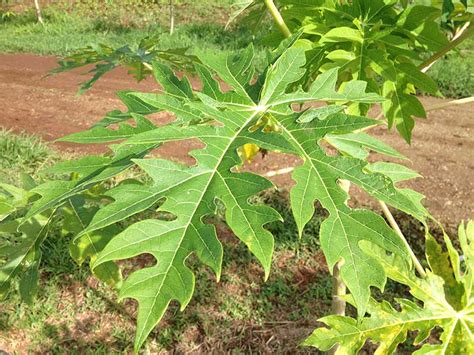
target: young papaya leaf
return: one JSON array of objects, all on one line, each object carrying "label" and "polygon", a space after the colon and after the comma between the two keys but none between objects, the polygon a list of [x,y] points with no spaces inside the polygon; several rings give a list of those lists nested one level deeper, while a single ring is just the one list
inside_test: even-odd
[{"label": "young papaya leaf", "polygon": [[[248,248],[263,266],[265,277],[269,274],[273,251],[273,237],[265,227],[269,223],[280,219],[279,213],[269,207],[251,203],[251,198],[263,190],[274,187],[272,183],[259,175],[241,171],[242,159],[239,153],[244,145],[253,144],[264,149],[292,154],[302,158],[304,164],[296,169],[293,176],[297,183],[291,193],[291,204],[300,232],[314,213],[314,204],[317,199],[329,213],[321,228],[323,250],[331,267],[338,261],[344,261],[341,271],[343,279],[348,285],[362,317],[368,306],[371,285],[382,289],[387,276],[379,261],[360,247],[361,242],[370,241],[411,263],[405,246],[381,217],[369,211],[351,209],[346,203],[348,196],[338,185],[339,179],[352,181],[373,196],[424,221],[428,215],[416,198],[396,188],[389,176],[369,171],[364,160],[337,155],[329,155],[320,144],[327,135],[346,134],[378,124],[377,120],[343,113],[343,108],[335,108],[303,123],[297,122],[305,112],[295,112],[292,103],[303,103],[308,101],[373,102],[381,100],[378,95],[366,92],[366,85],[358,81],[337,91],[337,68],[322,74],[308,90],[294,89],[294,84],[304,76],[305,55],[303,51],[292,47],[282,51],[269,68],[255,82],[253,64],[253,50],[251,46],[240,54],[227,56],[199,54],[203,63],[197,70],[204,83],[202,92],[195,92],[185,78],[179,80],[166,66],[154,64],[154,75],[163,89],[160,93],[127,93],[128,98],[134,97],[152,111],[166,111],[176,114],[175,122],[154,127],[147,125],[120,125],[118,129],[99,127],[91,129],[80,139],[121,142],[112,146],[112,157],[84,158],[57,166],[56,172],[71,174],[75,179],[68,181],[54,181],[39,185],[30,191],[31,195],[40,195],[29,210],[24,221],[49,208],[58,207],[77,198],[87,189],[133,166],[137,166],[150,176],[152,183],[123,183],[101,196],[114,200],[100,209],[80,211],[80,205],[75,209],[80,218],[76,231],[74,255],[79,262],[90,257],[93,269],[97,271],[113,262],[145,254],[153,255],[157,264],[136,270],[125,279],[120,290],[120,298],[135,298],[138,302],[137,328],[135,347],[136,353],[163,315],[171,301],[177,300],[183,308],[190,302],[194,288],[194,274],[186,262],[192,253],[220,278],[223,248],[209,219],[221,204],[225,209],[225,221],[232,231]],[[167,142],[177,142],[190,139],[201,141],[203,147],[189,153],[196,163],[189,165],[147,156],[151,149]],[[114,237],[103,233],[117,223],[137,213],[159,205],[158,218],[136,222]],[[222,93],[218,79],[227,90]]]},{"label": "young papaya leaf", "polygon": [[[429,256],[431,269],[427,273],[427,278],[420,278],[398,257],[394,255],[387,255],[385,251],[373,245],[366,244],[361,246],[376,257],[383,266],[389,278],[409,287],[411,295],[419,302],[404,298],[395,300],[401,306],[399,311],[387,301],[378,302],[372,298],[367,309],[370,316],[364,318],[359,322],[349,317],[339,316],[330,316],[320,319],[328,326],[316,329],[310,337],[305,341],[303,345],[314,346],[324,351],[329,350],[338,344],[338,351],[342,353],[357,353],[368,339],[378,345],[377,353],[393,354],[398,345],[406,341],[408,331],[416,331],[415,345],[419,344],[429,337],[435,327],[441,328],[440,342],[436,344],[425,344],[413,354],[468,354],[474,351],[474,338],[472,330],[474,329],[474,305],[472,291],[466,282],[462,285],[457,282],[455,289],[462,289],[462,295],[453,293],[449,288],[450,279],[454,282],[452,272],[457,269],[449,266],[449,260],[439,247],[430,247]],[[461,224],[460,229],[460,240],[467,242],[462,245],[464,253],[472,248],[472,237],[468,240],[465,236],[466,231]],[[466,259],[466,267],[460,277],[469,277],[472,273],[472,261],[468,255]]]},{"label": "young papaya leaf", "polygon": [[[270,268],[274,238],[262,227],[268,222],[279,219],[278,213],[268,207],[251,205],[247,200],[263,189],[271,187],[269,182],[256,175],[233,171],[242,162],[238,155],[239,148],[251,142],[265,148],[296,154],[308,161],[302,169],[298,168],[295,172],[299,184],[292,193],[292,207],[301,230],[314,212],[314,202],[317,198],[330,212],[330,217],[322,227],[321,233],[324,250],[332,265],[342,258],[347,262],[342,274],[345,280],[351,280],[350,289],[363,313],[370,295],[369,286],[383,287],[386,276],[377,261],[357,247],[361,240],[371,240],[388,250],[409,260],[406,249],[382,218],[369,211],[353,211],[346,205],[347,195],[340,190],[337,179],[350,179],[375,196],[423,220],[426,214],[381,174],[367,174],[365,162],[327,156],[317,144],[326,134],[347,133],[377,124],[375,120],[341,113],[342,108],[320,120],[313,120],[306,125],[296,122],[302,113],[295,113],[279,99],[304,73],[301,69],[305,61],[303,51],[291,48],[283,52],[268,71],[257,101],[252,95],[249,73],[253,73],[247,51],[240,56],[219,59],[216,64],[201,57],[204,65],[197,70],[207,83],[205,94],[192,93],[200,102],[190,101],[190,95],[178,95],[173,86],[159,94],[133,93],[142,101],[160,110],[178,112],[184,108],[199,118],[202,124],[183,126],[169,124],[135,135],[121,144],[125,147],[191,139],[199,139],[206,147],[190,153],[197,165],[187,166],[161,159],[134,159],[135,163],[153,179],[154,183],[149,185],[134,185],[127,193],[127,186],[115,188],[109,195],[115,200],[98,212],[83,233],[112,224],[163,201],[158,210],[174,215],[172,220],[147,220],[134,224],[110,241],[94,263],[93,268],[107,262],[129,258],[145,253],[151,254],[158,260],[155,266],[136,271],[125,280],[120,294],[121,298],[132,297],[140,303],[135,350],[139,349],[149,333],[161,318],[171,300],[178,300],[184,308],[191,298],[194,287],[194,274],[184,263],[189,254],[194,253],[219,276],[222,250],[212,225],[203,222],[205,217],[215,212],[215,199],[219,199],[226,208],[225,219],[230,228],[248,247],[264,267],[266,277]],[[336,92],[333,72],[316,81],[318,86],[311,94],[301,91],[306,96],[302,100],[313,100],[318,95],[343,95]],[[263,117],[276,122],[278,133],[267,133],[254,128]],[[210,72],[224,77],[231,90],[223,95]],[[353,99],[358,91],[363,98],[365,86],[353,86],[349,94]],[[330,243],[337,244],[342,254],[336,255],[328,248]],[[228,100],[232,95],[239,104],[230,105]],[[168,80],[157,75],[157,80]],[[301,180],[307,185],[303,190]]]},{"label": "young papaya leaf", "polygon": [[[123,144],[142,145],[151,142],[155,144],[186,139],[197,138],[205,144],[205,148],[191,152],[197,163],[191,167],[159,159],[134,159],[135,163],[151,176],[155,183],[144,194],[153,197],[148,201],[152,204],[159,199],[165,199],[159,210],[173,214],[177,217],[171,221],[161,220],[145,220],[131,226],[110,241],[94,263],[94,268],[110,261],[128,258],[148,252],[158,260],[155,266],[134,272],[126,279],[120,292],[121,297],[130,297],[138,300],[139,308],[135,351],[139,349],[150,332],[160,320],[170,301],[176,298],[184,308],[190,300],[194,287],[194,275],[185,264],[188,255],[195,252],[202,262],[212,268],[219,279],[221,271],[222,247],[216,235],[214,226],[203,221],[205,217],[214,213],[216,197],[227,207],[225,217],[228,225],[263,265],[267,278],[269,272],[273,250],[273,237],[263,226],[272,221],[281,219],[276,211],[268,207],[250,204],[248,199],[263,189],[270,188],[273,184],[258,175],[234,172],[233,168],[241,164],[237,149],[249,141],[249,131],[263,114],[260,110],[245,111],[217,110],[211,106],[188,103],[187,107],[203,117],[208,116],[221,125],[199,125],[182,127],[164,126],[135,136]],[[243,93],[251,78],[246,72],[253,72],[249,64],[251,52],[247,52],[236,61],[230,58],[213,63],[212,69],[221,74],[232,83],[236,94],[249,99],[248,92]],[[161,95],[137,94],[141,100],[160,108],[164,105],[173,105],[168,96],[176,98],[176,92],[171,88]],[[114,202],[95,219],[109,224],[118,206],[126,200],[130,201],[130,195],[123,196],[118,190]],[[141,200],[127,207],[125,214],[133,213],[150,205]],[[182,107],[184,103],[176,102],[176,107],[169,107],[173,110]],[[231,68],[222,65],[229,62],[235,63]],[[156,79],[167,80],[157,74]],[[180,100],[188,100],[183,95]]]},{"label": "young papaya leaf", "polygon": [[[161,75],[167,71],[158,66],[155,78],[165,82],[163,94],[135,94],[140,100],[157,109],[180,113],[184,110],[191,112],[203,124],[186,126],[166,125],[134,135],[119,146],[125,147],[148,145],[197,138],[205,144],[205,148],[191,153],[197,162],[195,166],[189,167],[159,159],[137,159],[133,161],[153,178],[155,184],[118,187],[108,194],[115,200],[95,214],[89,225],[78,237],[110,225],[152,206],[160,200],[165,200],[158,210],[170,213],[176,216],[172,221],[150,220],[133,225],[110,241],[93,264],[96,268],[113,260],[129,258],[142,253],[150,253],[158,260],[158,264],[150,270],[146,269],[139,270],[126,279],[121,291],[121,297],[135,297],[139,303],[139,311],[136,344],[137,350],[161,317],[172,299],[177,299],[184,306],[189,302],[194,286],[194,277],[191,271],[183,265],[188,255],[193,252],[219,276],[222,251],[213,227],[203,222],[205,216],[214,213],[216,197],[222,201],[226,209],[226,222],[236,235],[243,241],[262,264],[268,277],[273,249],[273,238],[263,227],[266,223],[280,218],[275,211],[263,206],[255,206],[248,203],[248,199],[261,190],[272,186],[269,182],[256,175],[236,172],[232,169],[242,163],[237,153],[240,146],[250,143],[274,150],[293,152],[293,148],[282,135],[252,129],[265,114],[263,107],[274,107],[273,98],[286,91],[288,86],[304,73],[298,69],[304,62],[304,52],[289,49],[276,61],[265,82],[261,93],[262,101],[253,102],[249,93],[251,76],[247,73],[254,73],[249,63],[251,53],[247,50],[243,55],[219,60],[198,70],[208,83],[206,99],[199,102],[190,101],[190,97],[205,97],[198,95],[178,94],[175,84],[170,84],[169,75]],[[231,92],[241,105],[215,104],[230,97],[222,94],[209,74],[213,71],[230,80]],[[337,127],[345,129],[346,117],[338,117],[339,123],[334,127],[334,121],[330,121],[327,128],[321,127],[322,131],[337,132]],[[185,282],[170,294],[170,288],[179,275]],[[375,121],[361,119],[353,126],[363,128]],[[128,243],[132,237],[137,243]],[[226,67],[223,63],[235,63]],[[154,287],[149,286],[152,278]]]},{"label": "young papaya leaf", "polygon": [[91,65],[95,65],[93,69],[87,72],[93,74],[92,78],[80,85],[79,94],[81,94],[88,90],[101,78],[109,72],[120,66],[124,66],[129,69],[129,73],[135,77],[137,81],[141,81],[151,74],[150,65],[153,61],[158,61],[190,71],[194,70],[192,64],[199,60],[194,56],[187,53],[187,48],[182,48],[162,49],[158,48],[159,41],[158,37],[144,37],[134,49],[128,45],[117,48],[114,48],[104,44],[92,45],[85,48],[79,49],[74,53],[58,62],[60,66],[50,71],[50,75],[52,75]]},{"label": "young papaya leaf", "polygon": [[384,97],[389,98],[382,104],[383,111],[388,121],[389,127],[391,127],[395,124],[399,132],[405,140],[409,143],[411,142],[411,133],[414,127],[414,117],[426,118],[426,113],[421,103],[415,96],[405,93],[392,82],[386,81],[383,86],[383,93]]}]

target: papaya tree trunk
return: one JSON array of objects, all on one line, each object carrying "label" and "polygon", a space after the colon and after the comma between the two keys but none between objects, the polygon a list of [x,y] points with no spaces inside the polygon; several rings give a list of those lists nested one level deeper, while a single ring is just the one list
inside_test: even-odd
[{"label": "papaya tree trunk", "polygon": [[342,280],[340,274],[340,270],[341,264],[339,261],[334,267],[333,271],[332,290],[332,302],[331,306],[333,315],[345,315],[346,303],[342,297],[346,294],[346,287]]},{"label": "papaya tree trunk", "polygon": [[40,6],[39,1],[40,0],[34,0],[34,3],[36,11],[37,18],[39,23],[42,23],[40,24],[44,25],[44,21],[42,15]]},{"label": "papaya tree trunk", "polygon": [[169,31],[171,35],[173,34],[174,30],[174,21],[175,23],[174,14],[174,4],[173,0],[169,0]]},{"label": "papaya tree trunk", "polygon": [[[346,286],[342,280],[340,273],[340,269],[342,265],[341,260],[333,267],[332,284],[332,301],[331,306],[332,314],[337,315],[344,316],[346,308],[346,303],[343,297],[346,293]],[[339,183],[340,187],[349,195],[350,185],[351,185],[350,181],[344,180],[340,180]],[[328,353],[331,355],[335,354],[339,346],[334,346]]]}]

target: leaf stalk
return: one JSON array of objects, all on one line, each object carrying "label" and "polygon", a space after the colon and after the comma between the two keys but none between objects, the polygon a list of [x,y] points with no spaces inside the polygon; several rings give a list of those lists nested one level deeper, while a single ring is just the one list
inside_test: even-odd
[{"label": "leaf stalk", "polygon": [[455,100],[453,100],[443,103],[435,105],[433,105],[425,109],[427,112],[440,109],[446,108],[448,107],[461,105],[469,103],[474,102],[474,96],[469,97]]},{"label": "leaf stalk", "polygon": [[409,252],[411,258],[416,269],[421,277],[425,278],[427,276],[425,271],[423,267],[410,246],[402,232],[393,215],[390,211],[388,207],[384,201],[378,200],[379,203],[385,216],[387,219],[390,225],[403,242]]},{"label": "leaf stalk", "polygon": [[273,0],[264,0],[264,2],[268,10],[272,16],[274,20],[274,21],[279,28],[283,35],[287,38],[291,36],[291,32],[284,21],[284,20],[281,14],[275,4]]},{"label": "leaf stalk", "polygon": [[443,48],[434,54],[419,65],[420,70],[425,73],[430,69],[433,64],[447,53],[453,49],[466,39],[470,37],[470,36],[474,34],[474,27],[470,22],[469,25],[462,28],[456,35],[450,43]]}]

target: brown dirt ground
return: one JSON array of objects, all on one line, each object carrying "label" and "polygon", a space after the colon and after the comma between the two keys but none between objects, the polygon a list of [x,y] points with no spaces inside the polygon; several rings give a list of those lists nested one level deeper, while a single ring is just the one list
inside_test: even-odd
[{"label": "brown dirt ground", "polygon": [[[0,55],[0,105],[2,112],[0,119],[0,126],[19,132],[24,131],[39,135],[49,142],[66,134],[82,130],[103,117],[107,111],[123,107],[114,94],[116,90],[131,89],[150,91],[156,89],[156,85],[151,79],[138,84],[121,69],[109,74],[84,95],[76,96],[78,84],[84,81],[83,71],[76,71],[45,78],[46,73],[56,66],[56,57],[43,57],[27,54],[15,54],[13,55]],[[388,132],[383,128],[375,128],[374,134],[397,149],[411,160],[408,165],[419,172],[425,177],[412,182],[408,185],[426,195],[426,205],[433,215],[447,225],[451,230],[460,220],[474,217],[474,202],[472,198],[474,161],[474,139],[473,104],[432,111],[427,120],[418,120],[414,133],[412,146],[408,146],[394,131]],[[252,170],[265,171],[288,167],[296,163],[294,158],[271,154],[263,159],[260,157],[255,160]],[[176,144],[168,144],[160,149],[160,154],[182,160],[187,160],[186,153],[195,144],[189,142]],[[54,143],[54,147],[61,151],[86,152],[102,152],[105,148],[94,146],[81,146],[72,144]],[[288,187],[292,182],[290,175],[280,175],[273,179],[278,186]],[[357,191],[355,195],[359,205],[375,205],[373,201]],[[434,98],[421,98],[427,108],[444,100]],[[156,118],[159,122],[166,122],[171,117],[159,114]]]}]

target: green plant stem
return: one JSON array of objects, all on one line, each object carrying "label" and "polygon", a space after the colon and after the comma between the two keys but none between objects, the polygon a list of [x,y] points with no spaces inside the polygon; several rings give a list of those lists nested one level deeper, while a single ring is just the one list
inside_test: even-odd
[{"label": "green plant stem", "polygon": [[[453,100],[439,104],[433,105],[426,108],[425,109],[426,112],[428,112],[440,109],[447,108],[452,106],[456,106],[470,103],[474,102],[474,96]],[[383,111],[374,118],[377,119],[381,119],[383,115]]]},{"label": "green plant stem", "polygon": [[474,26],[471,24],[468,25],[462,33],[458,34],[450,43],[427,59],[419,65],[419,69],[425,73],[435,62],[457,46],[462,42],[469,37],[474,34]]},{"label": "green plant stem", "polygon": [[426,109],[427,112],[431,111],[445,108],[453,106],[461,105],[469,103],[474,102],[474,95],[470,97],[464,98],[450,101],[443,103],[431,106],[427,108]]},{"label": "green plant stem", "polygon": [[291,32],[284,21],[280,13],[273,0],[264,0],[264,2],[266,6],[280,30],[285,37],[289,37],[291,36]]},{"label": "green plant stem", "polygon": [[379,203],[382,208],[382,210],[390,225],[396,233],[400,238],[408,250],[415,267],[421,277],[426,277],[426,273],[423,267],[414,253],[402,232],[395,219],[385,202],[379,200]]}]

